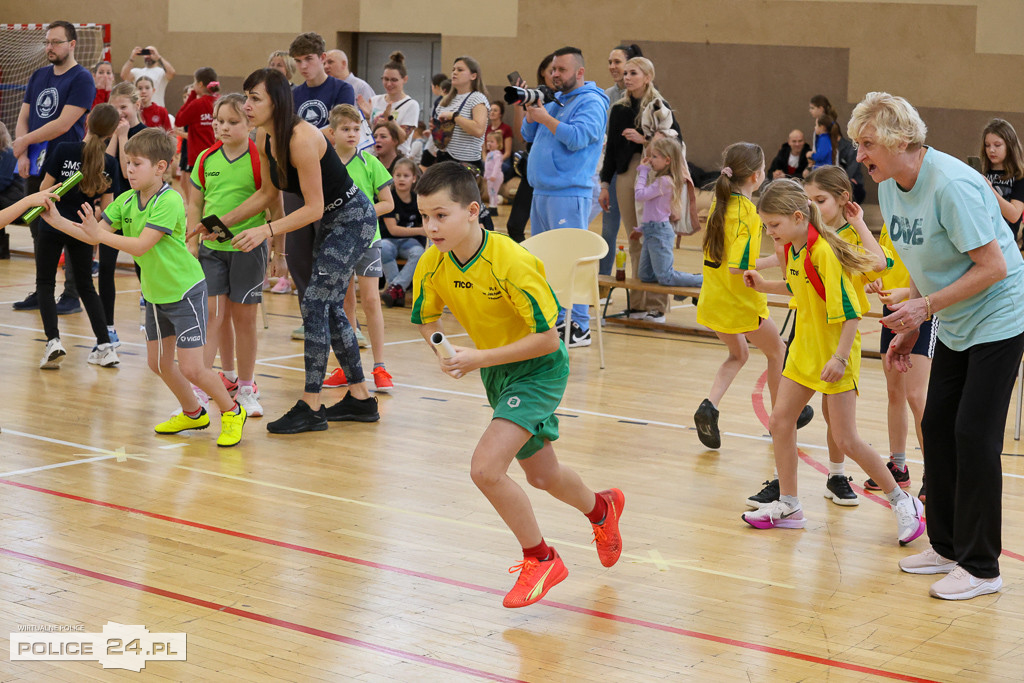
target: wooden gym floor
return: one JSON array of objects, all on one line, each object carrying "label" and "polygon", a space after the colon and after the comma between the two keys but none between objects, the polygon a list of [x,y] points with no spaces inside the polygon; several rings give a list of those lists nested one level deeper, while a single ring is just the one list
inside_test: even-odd
[{"label": "wooden gym floor", "polygon": [[[38,315],[9,307],[33,288],[34,270],[30,257],[0,262],[0,349],[5,387],[0,426],[0,640],[26,626],[68,625],[99,633],[108,622],[145,625],[151,633],[187,633],[187,661],[150,661],[140,674],[91,662],[15,661],[0,657],[0,681],[167,680],[268,681],[440,681],[484,679],[542,681],[858,681],[881,680],[1010,681],[1024,678],[1024,465],[1008,419],[1004,465],[1003,591],[958,604],[928,598],[930,578],[901,574],[896,561],[928,546],[924,537],[902,550],[896,543],[893,516],[879,498],[862,494],[860,507],[839,508],[823,498],[826,456],[821,416],[802,431],[801,495],[810,523],[805,531],[757,531],[742,523],[743,502],[772,472],[762,357],[755,351],[722,403],[723,449],[707,452],[693,433],[691,414],[705,395],[725,349],[715,340],[605,327],[607,369],[599,369],[596,347],[571,351],[572,375],[564,400],[557,454],[595,490],[618,485],[626,494],[623,559],[611,570],[599,566],[585,517],[539,491],[529,491],[547,539],[563,556],[571,575],[544,602],[521,610],[504,610],[500,599],[515,580],[505,570],[520,559],[518,544],[468,477],[468,458],[490,415],[477,374],[457,382],[441,374],[403,308],[386,310],[388,364],[397,388],[380,399],[381,423],[333,423],[327,432],[271,437],[263,425],[293,405],[302,387],[302,346],[288,335],[300,323],[295,296],[266,295],[270,329],[261,330],[257,379],[267,417],[250,420],[239,448],[216,449],[217,419],[208,431],[160,438],[151,428],[176,408],[172,396],[146,368],[134,273],[119,275],[118,320],[121,366],[106,370],[85,363],[93,341],[84,313],[60,320],[68,357],[59,371],[38,370],[44,340]],[[864,360],[858,424],[869,442],[887,452],[885,386],[878,360]],[[680,267],[699,268],[696,237],[676,253]],[[907,453],[917,493],[922,457],[912,434]],[[864,321],[864,346],[877,348],[877,321]],[[672,320],[693,321],[690,303],[674,308]],[[27,230],[13,227],[15,247],[28,248]],[[851,463],[847,470],[858,484],[865,476]]]}]

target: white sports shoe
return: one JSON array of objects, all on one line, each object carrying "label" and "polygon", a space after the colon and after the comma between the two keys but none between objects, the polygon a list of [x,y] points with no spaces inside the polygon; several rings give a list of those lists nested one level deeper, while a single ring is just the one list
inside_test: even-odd
[{"label": "white sports shoe", "polygon": [[115,350],[112,344],[108,343],[99,345],[93,348],[87,359],[88,363],[100,365],[102,367],[111,367],[119,364],[119,359]]},{"label": "white sports shoe", "polygon": [[915,497],[903,492],[903,496],[892,508],[898,524],[898,540],[901,545],[905,545],[922,535],[925,529],[925,522],[922,518],[924,511],[923,504]]},{"label": "white sports shoe", "polygon": [[263,409],[257,399],[257,394],[253,387],[247,386],[240,386],[235,398],[238,404],[242,406],[246,414],[250,417],[259,417],[263,416]]},{"label": "white sports shoe", "polygon": [[944,557],[930,547],[922,552],[902,558],[899,562],[900,569],[905,572],[915,574],[932,574],[949,573],[957,566],[956,562]]},{"label": "white sports shoe", "polygon": [[976,578],[958,564],[947,576],[932,584],[929,591],[930,595],[937,598],[948,600],[964,600],[987,594],[998,592],[1002,586],[1002,581],[1000,575],[990,579]]},{"label": "white sports shoe", "polygon": [[58,369],[63,360],[66,355],[66,350],[62,345],[59,338],[53,338],[47,342],[45,351],[39,365],[40,369]]}]

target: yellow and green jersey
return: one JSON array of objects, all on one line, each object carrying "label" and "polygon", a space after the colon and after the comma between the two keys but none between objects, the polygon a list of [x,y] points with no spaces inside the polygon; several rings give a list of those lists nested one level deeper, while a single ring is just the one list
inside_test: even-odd
[{"label": "yellow and green jersey", "polygon": [[[861,340],[857,331],[843,378],[833,384],[825,382],[819,378],[825,365],[837,350],[843,323],[850,319],[859,319],[862,315],[852,278],[844,269],[827,241],[819,237],[809,249],[805,246],[798,251],[791,246],[788,253],[785,277],[787,286],[793,295],[792,303],[796,309],[795,336],[790,346],[783,375],[802,385],[828,395],[856,389],[859,375]],[[807,276],[805,261],[807,257],[820,279],[825,295],[824,300]]]},{"label": "yellow and green jersey", "polygon": [[204,273],[198,261],[189,251],[185,243],[185,211],[182,197],[165,182],[160,190],[143,206],[138,192],[134,190],[127,191],[118,196],[103,212],[103,217],[115,231],[120,230],[126,236],[135,238],[140,237],[145,229],[153,229],[163,234],[156,244],[142,255],[134,257],[141,270],[141,290],[146,301],[156,304],[174,303],[182,300],[184,294],[204,278]]},{"label": "yellow and green jersey", "polygon": [[[893,265],[894,259],[894,252],[890,243],[889,247],[881,246],[886,259],[886,269],[878,272],[863,273],[859,272],[851,274],[851,278],[858,297],[858,304],[862,315],[867,313],[870,309],[870,303],[864,288],[867,283],[883,277]],[[859,233],[853,226],[847,223],[835,232],[848,243],[864,249]]]},{"label": "yellow and green jersey", "polygon": [[883,275],[883,285],[886,290],[891,290],[897,288],[909,288],[911,281],[910,274],[897,253],[886,225],[883,225],[882,231],[879,241],[880,245],[886,250],[887,257],[891,254],[893,261],[889,270]]},{"label": "yellow and green jersey", "polygon": [[[697,322],[717,332],[730,334],[750,332],[759,328],[762,318],[768,318],[767,296],[744,285],[742,273],[732,273],[729,269],[734,268],[742,270],[753,269],[760,253],[762,225],[755,206],[747,196],[732,193],[726,208],[724,226],[724,250],[725,262],[719,264],[712,261],[707,253],[704,253],[703,282],[697,308]],[[711,203],[711,213],[715,211],[715,204]]]},{"label": "yellow and green jersey", "polygon": [[483,242],[477,254],[466,264],[460,264],[451,252],[443,253],[434,246],[429,247],[419,259],[413,280],[413,304],[411,317],[413,324],[425,324],[439,319],[445,306],[449,308],[479,349],[491,349],[507,345],[534,333],[544,332],[555,327],[559,309],[555,295],[545,278],[544,266],[540,260],[507,236],[483,230]]}]

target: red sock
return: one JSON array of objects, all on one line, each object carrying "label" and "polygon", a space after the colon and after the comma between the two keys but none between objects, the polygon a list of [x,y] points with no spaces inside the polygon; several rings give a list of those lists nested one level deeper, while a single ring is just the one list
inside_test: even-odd
[{"label": "red sock", "polygon": [[185,415],[192,419],[198,418],[203,412],[202,405],[198,410],[193,413],[188,413],[190,412],[183,411]]},{"label": "red sock", "polygon": [[233,404],[232,408],[227,411],[223,411],[222,414],[229,414],[227,413],[236,414],[240,413],[238,404],[236,400]]},{"label": "red sock", "polygon": [[534,558],[540,561],[546,561],[552,558],[552,550],[543,539],[540,544],[531,548],[523,548],[523,552],[524,558]]},{"label": "red sock", "polygon": [[605,519],[608,507],[606,499],[599,494],[595,493],[596,502],[594,507],[591,512],[585,514],[586,516],[592,524],[601,524]]}]

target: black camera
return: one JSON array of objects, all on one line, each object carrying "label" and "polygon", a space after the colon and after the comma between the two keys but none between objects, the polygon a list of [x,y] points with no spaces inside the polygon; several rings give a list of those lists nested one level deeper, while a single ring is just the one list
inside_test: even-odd
[{"label": "black camera", "polygon": [[552,102],[557,102],[553,93],[547,86],[542,85],[535,89],[530,89],[513,86],[506,86],[504,90],[504,99],[507,104],[521,104],[525,106],[543,105]]}]

